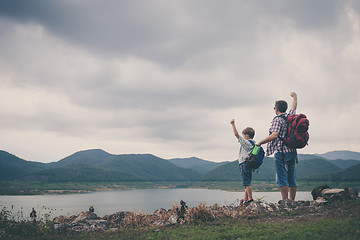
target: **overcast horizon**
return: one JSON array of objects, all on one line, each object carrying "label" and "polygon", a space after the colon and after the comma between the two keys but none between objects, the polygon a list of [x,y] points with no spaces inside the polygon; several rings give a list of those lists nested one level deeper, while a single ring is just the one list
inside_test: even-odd
[{"label": "overcast horizon", "polygon": [[0,122],[1,132],[0,149],[29,161],[54,162],[80,150],[101,149],[112,154],[150,153],[165,159],[195,157],[215,162],[236,160],[239,147],[229,123],[233,117],[239,131],[249,126],[256,130],[255,140],[259,141],[268,135],[271,120],[275,115],[273,108],[276,100],[282,99],[291,104],[290,92],[295,91],[298,95],[298,113],[306,114],[310,122],[310,140],[308,146],[298,151],[299,154],[318,154],[339,150],[360,152],[360,81],[360,0],[320,0],[236,1],[204,0],[188,1],[140,0],[126,1],[111,0],[105,1],[61,0],[55,1],[37,0],[25,1],[0,1]]}]

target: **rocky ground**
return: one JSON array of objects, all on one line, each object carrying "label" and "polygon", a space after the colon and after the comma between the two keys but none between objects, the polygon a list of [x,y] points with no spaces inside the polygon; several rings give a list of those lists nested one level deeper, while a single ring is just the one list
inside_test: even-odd
[{"label": "rocky ground", "polygon": [[208,206],[203,202],[196,207],[188,208],[185,202],[175,203],[171,209],[160,209],[152,213],[120,212],[105,216],[100,218],[94,212],[90,211],[83,212],[76,216],[65,217],[61,216],[54,219],[54,226],[55,230],[66,231],[84,232],[95,231],[119,231],[126,229],[137,227],[152,227],[159,228],[172,225],[212,221],[222,219],[240,219],[252,221],[273,222],[310,220],[334,218],[338,218],[359,217],[360,207],[357,190],[349,189],[330,189],[326,186],[322,186],[313,190],[314,201],[281,201],[278,203],[269,203],[257,201],[246,204],[235,203],[230,206],[222,206],[216,205]]}]

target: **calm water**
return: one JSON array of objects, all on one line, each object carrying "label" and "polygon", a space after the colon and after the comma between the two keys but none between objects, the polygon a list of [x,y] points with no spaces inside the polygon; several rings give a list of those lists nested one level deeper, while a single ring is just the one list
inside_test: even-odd
[{"label": "calm water", "polygon": [[[208,206],[217,203],[220,205],[228,205],[236,202],[237,199],[243,198],[244,192],[231,192],[219,190],[199,189],[142,189],[140,190],[112,191],[104,191],[79,194],[53,195],[17,196],[0,196],[0,208],[4,206],[10,209],[14,206],[12,213],[23,212],[25,218],[29,216],[33,206],[39,215],[49,214],[53,217],[60,215],[67,216],[77,214],[88,209],[90,205],[95,207],[95,212],[99,217],[121,211],[143,211],[149,213],[161,208],[170,209],[175,202],[185,201],[189,207],[193,207],[204,201]],[[280,192],[253,192],[253,198],[256,199],[260,198],[267,202],[277,202],[280,198]],[[297,200],[312,200],[311,192],[297,192]]]}]

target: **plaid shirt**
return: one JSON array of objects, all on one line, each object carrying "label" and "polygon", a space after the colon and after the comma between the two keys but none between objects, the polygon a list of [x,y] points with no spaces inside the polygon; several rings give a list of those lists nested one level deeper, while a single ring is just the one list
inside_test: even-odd
[{"label": "plaid shirt", "polygon": [[[269,156],[275,152],[280,152],[285,153],[292,152],[296,152],[296,149],[293,149],[289,148],[283,144],[283,141],[279,138],[285,138],[287,127],[286,121],[281,117],[279,116],[283,115],[285,116],[289,115],[284,113],[281,114],[281,115],[277,116],[274,117],[271,123],[270,129],[269,130],[269,134],[274,133],[272,132],[277,132],[279,133],[279,137],[268,143],[267,146],[266,155]],[[290,116],[292,114],[296,114],[296,110],[292,109],[288,112]]]}]

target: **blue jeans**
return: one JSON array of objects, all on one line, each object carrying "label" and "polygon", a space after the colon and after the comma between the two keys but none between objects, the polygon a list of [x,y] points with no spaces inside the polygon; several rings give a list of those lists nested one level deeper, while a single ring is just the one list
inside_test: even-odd
[{"label": "blue jeans", "polygon": [[296,173],[295,166],[297,158],[297,154],[296,152],[284,153],[278,152],[274,154],[275,158],[275,166],[277,175],[277,184],[281,187],[286,186],[293,187],[297,187],[296,178]]},{"label": "blue jeans", "polygon": [[244,187],[251,186],[252,172],[252,168],[249,167],[246,163],[247,162],[244,162],[239,165],[239,166],[241,173],[242,179],[243,177],[243,185]]}]

